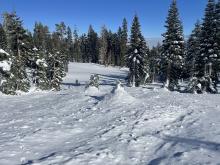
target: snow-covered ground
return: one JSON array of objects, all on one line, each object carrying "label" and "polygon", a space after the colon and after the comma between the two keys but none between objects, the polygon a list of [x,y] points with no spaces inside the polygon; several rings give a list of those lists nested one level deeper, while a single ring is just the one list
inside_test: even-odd
[{"label": "snow-covered ground", "polygon": [[[182,94],[175,92],[169,92],[162,89],[158,86],[154,86],[146,88],[121,88],[113,90],[115,85],[115,81],[119,79],[123,81],[127,75],[127,70],[117,68],[105,67],[93,64],[82,64],[72,63],[69,67],[69,72],[64,82],[61,92],[32,92],[28,94],[20,96],[10,96],[0,95],[0,165],[27,165],[31,164],[40,165],[47,165],[51,164],[60,165],[64,164],[69,165],[162,165],[177,165],[220,164],[220,95],[203,94],[205,95]],[[91,74],[99,74],[101,78],[101,83],[100,90],[89,89],[85,91],[84,86],[88,80]],[[75,84],[76,79],[80,82],[80,86]]]}]

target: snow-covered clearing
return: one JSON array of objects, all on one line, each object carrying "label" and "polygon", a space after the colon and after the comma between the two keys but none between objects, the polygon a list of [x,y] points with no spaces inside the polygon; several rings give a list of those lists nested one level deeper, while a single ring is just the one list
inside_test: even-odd
[{"label": "snow-covered clearing", "polygon": [[[175,92],[168,92],[156,86],[145,88],[127,88],[126,86],[124,90],[120,88],[113,91],[115,81],[119,79],[124,80],[127,74],[126,69],[113,68],[92,64],[82,64],[72,63],[69,67],[69,72],[64,82],[61,92],[33,92],[26,95],[18,96],[10,96],[0,95],[0,165],[26,165],[30,164],[41,165],[57,164],[76,165],[150,165],[165,164],[169,165],[186,164],[194,165],[201,164],[220,164],[220,95],[203,94],[205,95],[182,94]],[[84,86],[89,79],[90,75],[95,73],[100,75],[101,79],[100,91],[90,89],[85,92]],[[75,84],[76,79],[79,79],[80,86]]]}]

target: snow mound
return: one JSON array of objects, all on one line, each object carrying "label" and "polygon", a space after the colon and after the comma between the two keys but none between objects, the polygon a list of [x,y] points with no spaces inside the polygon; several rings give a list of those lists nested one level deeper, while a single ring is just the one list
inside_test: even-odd
[{"label": "snow mound", "polygon": [[134,103],[136,99],[128,93],[125,90],[122,86],[120,82],[118,83],[117,83],[116,87],[114,87],[110,94],[107,94],[104,98],[103,102],[109,102],[109,104],[119,103],[128,104]]},{"label": "snow mound", "polygon": [[99,89],[97,87],[93,86],[89,86],[89,87],[85,89],[85,94],[88,95],[95,95],[99,94]]}]

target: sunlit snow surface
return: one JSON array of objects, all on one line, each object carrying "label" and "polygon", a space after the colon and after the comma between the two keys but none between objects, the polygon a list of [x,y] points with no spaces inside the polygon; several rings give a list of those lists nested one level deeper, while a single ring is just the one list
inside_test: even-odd
[{"label": "sunlit snow surface", "polygon": [[[171,92],[161,89],[159,85],[149,86],[146,88],[121,88],[114,90],[115,81],[119,79],[123,82],[127,74],[127,69],[109,68],[93,64],[80,64],[72,63],[69,67],[69,72],[63,84],[62,91],[58,92],[31,92],[28,94],[20,96],[10,96],[0,95],[0,165],[26,165],[30,164],[41,165],[47,165],[51,164],[62,165],[156,165],[188,165],[209,164],[214,165],[220,163],[220,95],[212,95],[206,94],[202,95],[182,94],[175,92]],[[84,87],[91,74],[100,74],[101,84],[99,90],[93,89],[86,91]],[[81,86],[74,84],[77,78]]]}]

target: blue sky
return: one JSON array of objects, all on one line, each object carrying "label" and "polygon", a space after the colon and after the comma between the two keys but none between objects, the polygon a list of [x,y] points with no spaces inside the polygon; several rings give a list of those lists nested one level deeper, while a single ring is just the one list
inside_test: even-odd
[{"label": "blue sky", "polygon": [[[164,30],[164,24],[167,13],[171,0],[0,0],[0,13],[6,11],[10,11],[15,10],[19,16],[23,19],[25,28],[32,29],[35,21],[40,21],[44,24],[48,25],[52,31],[54,28],[54,24],[63,21],[74,29],[75,25],[79,30],[80,33],[87,32],[89,24],[92,24],[95,29],[99,31],[101,26],[105,24],[106,26],[114,31],[120,26],[123,18],[126,17],[130,27],[133,16],[136,12],[139,16],[142,27],[142,31],[146,37],[160,37]],[[191,31],[194,26],[195,22],[203,17],[203,13],[207,2],[207,0],[177,0],[180,12],[180,16],[184,26],[184,32],[187,36]]]}]

